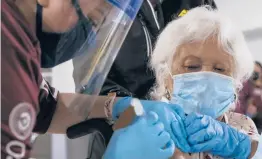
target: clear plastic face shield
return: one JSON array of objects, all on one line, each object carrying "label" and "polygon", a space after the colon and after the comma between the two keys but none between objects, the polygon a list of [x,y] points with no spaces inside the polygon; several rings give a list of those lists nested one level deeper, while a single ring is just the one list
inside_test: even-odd
[{"label": "clear plastic face shield", "polygon": [[[94,95],[94,99],[89,103],[81,103],[81,97],[72,99],[70,99],[68,107],[71,107],[81,113],[87,114],[92,107],[98,95],[110,69],[126,36],[137,13],[143,1],[144,0],[72,0],[72,4],[75,8],[78,19],[75,26],[65,33],[60,33],[55,50],[55,63],[58,64],[73,58],[74,68],[74,79],[78,81],[76,87],[76,93],[86,93],[84,94]],[[46,52],[42,50],[42,55]],[[93,8],[90,7],[90,3],[94,3],[91,5]],[[82,107],[83,104],[87,107]]]}]

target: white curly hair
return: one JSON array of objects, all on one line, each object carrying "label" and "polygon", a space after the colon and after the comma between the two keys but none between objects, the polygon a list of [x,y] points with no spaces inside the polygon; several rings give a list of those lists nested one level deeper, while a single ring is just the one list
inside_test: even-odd
[{"label": "white curly hair", "polygon": [[201,6],[193,9],[189,11],[186,15],[173,21],[169,23],[159,36],[152,55],[150,62],[150,67],[154,70],[156,77],[156,83],[151,92],[151,97],[155,99],[161,99],[166,93],[166,79],[170,76],[168,68],[172,68],[172,64],[174,55],[178,47],[182,44],[197,41],[204,41],[208,38],[213,37],[217,37],[218,44],[228,53],[233,56],[234,64],[233,78],[235,79],[236,87],[236,91],[241,90],[243,82],[247,80],[251,75],[253,71],[254,63],[253,58],[249,50],[245,40],[242,32],[235,27],[233,25],[231,21],[228,17],[221,14],[218,10],[214,10],[209,8],[205,6]]}]

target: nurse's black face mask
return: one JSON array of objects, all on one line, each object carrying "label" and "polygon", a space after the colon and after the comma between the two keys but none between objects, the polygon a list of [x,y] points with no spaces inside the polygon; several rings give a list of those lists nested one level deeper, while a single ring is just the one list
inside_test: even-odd
[{"label": "nurse's black face mask", "polygon": [[88,43],[93,40],[94,36],[95,36],[92,30],[92,22],[85,17],[78,3],[78,0],[72,0],[72,3],[76,10],[79,19],[75,27],[69,31],[64,33],[52,33],[44,32],[42,29],[42,15],[43,7],[39,4],[37,4],[36,23],[36,33],[40,43],[42,53],[41,56],[41,67],[44,68],[50,68],[60,64],[80,54],[80,50],[82,46],[86,43]]}]

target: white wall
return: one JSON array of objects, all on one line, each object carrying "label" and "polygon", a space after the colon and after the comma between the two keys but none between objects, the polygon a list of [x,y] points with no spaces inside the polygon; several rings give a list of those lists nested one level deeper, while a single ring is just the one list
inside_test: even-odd
[{"label": "white wall", "polygon": [[250,50],[253,54],[255,60],[258,61],[262,62],[262,36],[260,40],[253,41],[249,41],[248,44]]},{"label": "white wall", "polygon": [[75,92],[75,88],[74,81],[72,76],[73,72],[73,67],[72,60],[71,60],[57,66],[53,69],[53,86],[55,86],[61,92],[67,92],[67,93],[71,92]]},{"label": "white wall", "polygon": [[261,19],[262,11],[261,7],[262,5],[262,0],[215,0],[219,9],[220,10],[229,16],[243,31],[245,30],[249,30],[257,28],[262,27],[262,17]]},{"label": "white wall", "polygon": [[[261,19],[262,14],[262,10],[261,8],[262,4],[262,0],[215,0],[217,4],[219,10],[221,10],[224,14],[228,15],[237,26],[243,31],[248,31],[253,30],[258,28],[262,28],[262,17]],[[247,41],[248,43],[249,48],[254,56],[255,59],[261,61],[262,63],[262,37],[259,39],[254,40],[256,41]]]}]

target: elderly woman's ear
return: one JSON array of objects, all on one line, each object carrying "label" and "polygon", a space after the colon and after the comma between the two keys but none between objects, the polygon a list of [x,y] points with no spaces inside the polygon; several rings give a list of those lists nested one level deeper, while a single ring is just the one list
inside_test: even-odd
[{"label": "elderly woman's ear", "polygon": [[166,93],[165,97],[170,100],[171,98],[172,93],[173,89],[173,81],[171,75],[167,77],[165,81],[166,89]]},{"label": "elderly woman's ear", "polygon": [[167,77],[165,81],[166,88],[166,92],[165,96],[169,101],[171,99],[173,88],[173,81],[171,75]]}]

